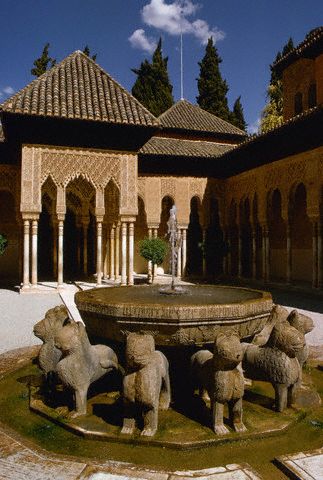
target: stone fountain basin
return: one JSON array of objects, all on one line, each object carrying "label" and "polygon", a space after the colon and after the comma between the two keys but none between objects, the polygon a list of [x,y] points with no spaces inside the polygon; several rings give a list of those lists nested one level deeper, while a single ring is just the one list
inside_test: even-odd
[{"label": "stone fountain basin", "polygon": [[235,329],[241,339],[247,339],[260,332],[267,320],[273,305],[271,294],[263,291],[238,287],[206,285],[195,285],[185,286],[186,293],[182,295],[161,295],[159,285],[153,286],[111,287],[88,290],[76,293],[75,301],[88,331],[89,335],[109,341],[124,343],[127,335],[131,332],[139,332],[149,333],[154,336],[156,345],[161,346],[195,345],[200,346],[212,343],[216,334],[229,328]]}]

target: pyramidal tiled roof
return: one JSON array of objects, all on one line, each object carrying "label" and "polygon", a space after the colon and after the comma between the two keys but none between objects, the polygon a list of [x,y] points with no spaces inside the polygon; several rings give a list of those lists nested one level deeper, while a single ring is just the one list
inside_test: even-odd
[{"label": "pyramidal tiled roof", "polygon": [[80,51],[76,51],[67,57],[61,62],[46,72],[3,103],[1,109],[6,112],[21,114],[74,119],[92,120],[117,124],[129,124],[145,126],[159,126],[158,120],[128,92],[121,86],[95,62]]},{"label": "pyramidal tiled roof", "polygon": [[226,144],[220,144],[216,142],[189,140],[179,139],[166,137],[154,136],[144,145],[140,151],[141,154],[151,156],[169,156],[192,157],[216,157],[232,149],[234,145]]},{"label": "pyramidal tiled roof", "polygon": [[163,128],[170,129],[178,129],[190,131],[217,134],[239,135],[244,138],[247,134],[245,132],[231,124],[208,112],[202,109],[198,106],[192,104],[186,100],[180,100],[158,117],[158,119]]}]

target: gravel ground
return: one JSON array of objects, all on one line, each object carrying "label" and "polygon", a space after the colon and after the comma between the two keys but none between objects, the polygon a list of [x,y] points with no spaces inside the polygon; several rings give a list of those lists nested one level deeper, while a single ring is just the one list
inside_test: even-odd
[{"label": "gravel ground", "polygon": [[0,289],[0,329],[1,333],[0,338],[0,353],[13,349],[42,343],[35,337],[32,330],[35,323],[43,318],[46,311],[51,308],[62,303],[60,296],[56,293],[46,294],[20,294],[12,290]]}]

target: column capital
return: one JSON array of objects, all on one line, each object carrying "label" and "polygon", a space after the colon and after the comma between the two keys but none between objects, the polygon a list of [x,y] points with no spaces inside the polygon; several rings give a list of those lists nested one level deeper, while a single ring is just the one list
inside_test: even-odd
[{"label": "column capital", "polygon": [[58,222],[62,222],[63,221],[64,223],[65,218],[65,214],[57,214],[57,220]]},{"label": "column capital", "polygon": [[102,223],[103,221],[103,217],[105,216],[96,214],[96,222],[98,223]]},{"label": "column capital", "polygon": [[26,212],[22,212],[22,218],[24,221],[27,220],[31,221],[35,220],[39,220],[39,215],[38,213]]},{"label": "column capital", "polygon": [[120,217],[120,222],[122,223],[126,222],[127,223],[134,222],[136,221],[136,217],[135,216],[131,216],[123,215],[121,216]]}]

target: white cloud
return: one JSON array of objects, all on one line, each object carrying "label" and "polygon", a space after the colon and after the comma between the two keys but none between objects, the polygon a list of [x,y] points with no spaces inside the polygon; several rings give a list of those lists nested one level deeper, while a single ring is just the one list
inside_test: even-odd
[{"label": "white cloud", "polygon": [[12,95],[15,91],[11,86],[7,86],[3,88],[3,93],[7,95]]},{"label": "white cloud", "polygon": [[145,31],[142,29],[138,29],[133,32],[133,33],[129,38],[130,44],[131,42],[132,47],[142,49],[143,51],[147,51],[148,53],[152,53],[155,49],[157,44],[155,40],[151,38],[146,36]]},{"label": "white cloud", "polygon": [[191,0],[175,0],[170,3],[166,3],[165,0],[151,0],[148,4],[144,6],[141,13],[142,15],[143,22],[149,26],[162,30],[171,35],[179,35],[181,31],[185,34],[193,34],[204,46],[207,42],[208,38],[213,37],[214,42],[215,42],[224,38],[225,34],[215,27],[211,28],[205,20],[198,19],[194,21],[190,21],[187,17],[195,14],[200,7],[198,4],[194,4]]},{"label": "white cloud", "polygon": [[261,121],[259,117],[258,119],[248,126],[248,133],[251,134],[255,134],[259,133],[260,123]]}]

